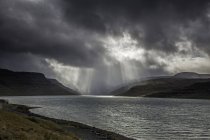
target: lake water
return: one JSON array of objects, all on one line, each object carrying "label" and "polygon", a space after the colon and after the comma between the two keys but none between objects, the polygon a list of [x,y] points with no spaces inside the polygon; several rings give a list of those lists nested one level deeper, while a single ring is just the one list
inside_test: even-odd
[{"label": "lake water", "polygon": [[43,96],[41,97],[8,97],[10,102],[15,103],[33,106],[38,106],[43,107],[38,109],[33,109],[32,112],[49,117],[74,121],[83,123],[103,129],[115,132],[131,138],[151,140],[154,139],[210,139],[210,100],[194,100],[172,99],[139,98],[115,97],[102,97],[86,96],[82,97],[72,96]]}]

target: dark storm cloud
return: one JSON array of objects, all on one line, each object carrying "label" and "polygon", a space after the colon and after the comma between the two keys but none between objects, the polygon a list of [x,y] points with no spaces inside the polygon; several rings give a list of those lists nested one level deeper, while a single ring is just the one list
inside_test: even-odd
[{"label": "dark storm cloud", "polygon": [[[0,2],[0,40],[1,46],[0,51],[22,53],[30,53],[42,56],[43,57],[55,59],[67,65],[84,66],[92,66],[96,63],[102,63],[107,54],[102,44],[97,37],[97,35],[101,37],[109,35],[120,35],[126,31],[130,33],[134,39],[137,39],[147,49],[156,49],[169,52],[173,52],[176,51],[175,43],[180,40],[181,32],[186,32],[185,36],[199,47],[209,51],[209,21],[207,14],[208,14],[209,0],[150,0],[152,1],[144,0],[114,0],[116,1],[108,0],[63,0],[59,1],[55,0],[50,1],[46,0],[45,1],[19,0],[15,1],[9,0]],[[200,27],[190,25],[192,22],[196,22],[202,26]]]},{"label": "dark storm cloud", "polygon": [[[1,1],[0,4],[1,9],[0,12],[0,42],[1,46],[0,51],[7,53],[29,53],[37,55],[46,58],[54,59],[63,63],[67,65],[82,66],[88,67],[93,65],[99,61],[100,62],[103,58],[103,54],[105,50],[100,46],[100,42],[95,39],[88,33],[79,29],[74,29],[70,24],[65,22],[65,19],[62,18],[62,14],[59,9],[63,7],[56,6],[56,2],[52,1],[47,5],[50,1],[46,2],[36,3],[28,1],[20,0],[15,1],[11,0],[6,1]],[[91,42],[91,46],[87,46],[89,42]]]},{"label": "dark storm cloud", "polygon": [[0,68],[8,69],[18,71],[33,71],[40,72],[44,73],[47,77],[51,77],[53,78],[55,74],[49,67],[48,65],[50,65],[42,58],[40,58],[36,56],[30,54],[14,53],[1,53],[0,51]]},{"label": "dark storm cloud", "polygon": [[[70,1],[66,0],[65,2],[68,6],[65,7],[65,14],[66,18],[74,22],[84,28],[89,30],[98,32],[103,33],[113,33],[119,35],[123,32],[128,31],[132,36],[143,44],[146,49],[156,49],[168,52],[173,52],[178,50],[175,46],[175,42],[180,41],[184,31],[188,33],[184,34],[189,40],[193,42],[202,49],[209,49],[204,46],[209,44],[208,40],[209,36],[209,18],[207,15],[209,7],[209,0],[150,0],[152,1],[144,0],[123,0],[114,0],[116,1],[108,0],[104,1],[100,0],[89,0],[85,1],[81,0],[72,0]],[[202,27],[195,27],[191,26],[191,22],[200,22]],[[190,33],[187,31],[184,30],[186,29],[190,30]]]},{"label": "dark storm cloud", "polygon": [[[189,57],[187,63],[190,63],[191,57],[195,57],[195,50],[199,51],[196,56],[199,61],[203,60],[203,67],[207,63],[209,58],[203,55],[203,51],[210,56],[210,0],[0,0],[0,67],[8,68],[13,70],[36,71],[43,72],[52,78],[62,74],[62,66],[73,66],[72,75],[77,75],[81,82],[75,81],[74,82],[84,86],[84,76],[93,89],[100,92],[102,89],[106,89],[105,85],[109,87],[144,76],[173,73],[178,68],[183,67],[185,63],[180,64],[173,62],[174,68],[169,59],[177,58],[182,57]],[[124,45],[120,46],[120,41],[126,33],[131,38],[132,42],[138,42],[134,49],[131,43],[126,46]],[[176,44],[180,42],[186,42],[190,45],[179,48]],[[50,64],[55,60],[56,64],[52,66],[57,68],[57,74]],[[139,56],[132,54],[138,52],[138,48],[143,51]],[[118,39],[113,41],[115,46],[106,38]],[[123,52],[119,53],[124,56],[118,56],[118,49]],[[201,68],[206,70],[204,71],[210,71],[209,67]],[[184,68],[190,70],[189,65]],[[122,54],[128,52],[127,56]],[[189,50],[194,50],[194,52],[189,52]],[[196,61],[194,64],[201,63]],[[109,48],[116,47],[113,49]]]}]

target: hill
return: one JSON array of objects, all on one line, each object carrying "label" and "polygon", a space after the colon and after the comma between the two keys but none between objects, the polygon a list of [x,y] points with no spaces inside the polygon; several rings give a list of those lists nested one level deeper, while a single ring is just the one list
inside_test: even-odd
[{"label": "hill", "polygon": [[116,95],[120,96],[134,96],[149,97],[168,98],[181,98],[206,99],[210,99],[210,80],[206,77],[196,77],[194,76],[198,74],[186,73],[182,73],[174,76],[164,78],[156,78],[143,81],[138,85],[136,85],[130,88],[126,91],[120,93]]},{"label": "hill", "polygon": [[78,93],[64,86],[56,80],[48,79],[46,78],[44,74],[40,73],[30,72],[16,72],[4,69],[0,69],[0,96],[26,96],[45,95],[75,95]]},{"label": "hill", "polygon": [[178,78],[189,79],[206,79],[210,78],[210,74],[201,74],[190,72],[181,72],[183,73],[179,73],[175,75],[174,74],[174,78]]}]

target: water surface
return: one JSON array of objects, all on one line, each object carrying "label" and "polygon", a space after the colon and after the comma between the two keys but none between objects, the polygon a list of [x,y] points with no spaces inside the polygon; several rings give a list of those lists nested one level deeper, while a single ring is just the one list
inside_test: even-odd
[{"label": "water surface", "polygon": [[116,97],[112,97],[74,96],[45,96],[27,97],[8,97],[10,102],[15,103],[33,106],[39,106],[43,108],[33,109],[32,112],[49,117],[79,122],[83,123],[103,129],[115,132],[123,135],[129,137],[137,139],[178,139],[176,140],[185,139],[210,139],[210,101],[206,100],[194,100],[172,99],[139,98]]}]

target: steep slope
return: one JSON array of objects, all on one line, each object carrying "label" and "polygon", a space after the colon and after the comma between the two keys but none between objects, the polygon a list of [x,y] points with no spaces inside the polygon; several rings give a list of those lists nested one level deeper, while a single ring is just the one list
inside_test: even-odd
[{"label": "steep slope", "polygon": [[57,80],[55,79],[48,79],[51,83],[56,85],[70,92],[71,93],[77,94],[80,92],[75,90],[74,90],[67,87],[66,87]]},{"label": "steep slope", "polygon": [[57,80],[57,84],[46,78],[43,74],[39,73],[29,72],[15,72],[8,70],[4,69],[0,69],[0,96],[18,96],[22,95],[26,96],[39,95],[75,95],[76,93],[77,92],[72,92],[65,87],[60,85],[62,85],[63,84],[58,85],[59,82]]}]

